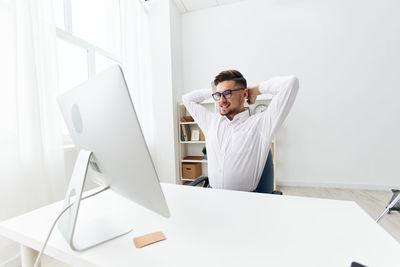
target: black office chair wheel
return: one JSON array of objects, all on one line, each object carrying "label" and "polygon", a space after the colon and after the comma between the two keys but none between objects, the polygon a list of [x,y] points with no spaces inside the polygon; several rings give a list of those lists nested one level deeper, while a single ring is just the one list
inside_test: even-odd
[{"label": "black office chair wheel", "polygon": [[273,193],[271,194],[283,195],[283,193],[281,191],[275,190],[271,192]]}]

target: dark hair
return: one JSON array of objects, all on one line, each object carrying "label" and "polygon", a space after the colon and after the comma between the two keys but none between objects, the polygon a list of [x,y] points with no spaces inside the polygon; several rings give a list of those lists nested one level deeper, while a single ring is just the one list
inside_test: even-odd
[{"label": "dark hair", "polygon": [[215,78],[214,81],[215,86],[216,86],[221,82],[229,80],[234,80],[236,85],[241,85],[245,88],[247,88],[247,82],[246,80],[240,72],[236,70],[228,70],[220,72]]}]

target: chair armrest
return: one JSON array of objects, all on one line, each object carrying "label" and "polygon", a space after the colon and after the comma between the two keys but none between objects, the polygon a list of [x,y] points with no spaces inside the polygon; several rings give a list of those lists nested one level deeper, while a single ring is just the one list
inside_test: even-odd
[{"label": "chair armrest", "polygon": [[203,187],[207,187],[209,184],[209,182],[208,177],[204,176],[206,177],[202,177],[198,178],[192,182],[191,182],[187,185],[192,186],[196,186],[200,183],[204,182]]}]

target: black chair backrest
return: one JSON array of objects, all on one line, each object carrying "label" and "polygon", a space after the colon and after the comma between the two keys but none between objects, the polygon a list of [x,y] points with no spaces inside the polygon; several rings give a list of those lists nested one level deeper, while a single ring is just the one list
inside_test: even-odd
[{"label": "black chair backrest", "polygon": [[254,192],[264,193],[268,193],[271,194],[274,190],[274,167],[272,155],[271,151],[270,149],[265,166],[258,185],[255,191]]}]

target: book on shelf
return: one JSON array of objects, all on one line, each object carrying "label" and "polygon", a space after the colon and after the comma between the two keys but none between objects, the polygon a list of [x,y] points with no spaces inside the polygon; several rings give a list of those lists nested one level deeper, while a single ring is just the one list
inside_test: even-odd
[{"label": "book on shelf", "polygon": [[190,139],[190,127],[187,125],[183,124],[182,126],[181,124],[182,131],[183,133],[184,141],[189,141]]},{"label": "book on shelf", "polygon": [[181,126],[180,129],[180,137],[181,141],[185,141],[183,132],[183,128]]},{"label": "book on shelf", "polygon": [[204,133],[200,130],[200,141],[205,141],[205,137]]}]

